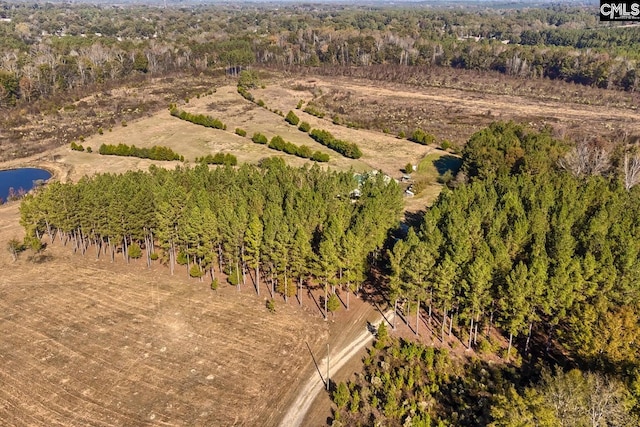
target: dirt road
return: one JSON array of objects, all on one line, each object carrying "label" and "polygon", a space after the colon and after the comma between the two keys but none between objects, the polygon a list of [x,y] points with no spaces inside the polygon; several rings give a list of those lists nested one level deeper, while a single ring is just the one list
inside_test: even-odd
[{"label": "dirt road", "polygon": [[[326,387],[326,379],[327,360],[326,355],[321,361],[317,362],[316,369],[308,379],[295,400],[290,407],[280,424],[281,427],[296,427],[301,426],[309,409],[319,393]],[[362,331],[355,339],[340,348],[330,351],[329,359],[329,374],[331,377],[332,372],[336,372],[352,358],[374,338],[371,327],[368,322],[361,325]],[[385,319],[390,323],[393,317],[393,311],[389,310],[372,323],[375,328]]]}]

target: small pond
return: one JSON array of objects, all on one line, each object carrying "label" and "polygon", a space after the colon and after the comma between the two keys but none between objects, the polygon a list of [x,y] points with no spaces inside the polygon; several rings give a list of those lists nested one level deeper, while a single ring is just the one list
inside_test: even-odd
[{"label": "small pond", "polygon": [[14,195],[20,192],[29,192],[37,183],[48,180],[51,176],[51,173],[45,170],[36,168],[18,168],[20,169],[0,170],[0,200],[5,203],[12,191]]}]

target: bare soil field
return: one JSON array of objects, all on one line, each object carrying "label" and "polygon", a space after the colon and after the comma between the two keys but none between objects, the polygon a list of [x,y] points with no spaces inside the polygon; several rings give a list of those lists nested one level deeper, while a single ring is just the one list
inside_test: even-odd
[{"label": "bare soil field", "polygon": [[82,426],[164,425],[169,426],[263,426],[276,425],[293,396],[293,387],[313,369],[309,349],[321,353],[327,338],[327,323],[316,313],[293,304],[278,303],[275,315],[268,312],[263,301],[248,290],[238,293],[234,287],[222,287],[217,293],[208,288],[208,284],[189,279],[181,270],[171,277],[165,267],[156,266],[149,270],[139,263],[126,264],[119,258],[114,264],[91,255],[75,255],[59,242],[52,244],[34,261],[26,251],[15,264],[5,249],[8,239],[22,236],[18,221],[18,203],[0,206],[0,313],[0,362],[0,419],[3,425]]}]

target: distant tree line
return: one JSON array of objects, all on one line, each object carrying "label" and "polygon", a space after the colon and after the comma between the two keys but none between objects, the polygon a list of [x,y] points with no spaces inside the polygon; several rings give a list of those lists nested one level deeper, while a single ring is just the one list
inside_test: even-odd
[{"label": "distant tree line", "polygon": [[[498,72],[523,78],[550,78],[592,86],[637,91],[639,83],[637,65],[640,55],[640,29],[632,27],[623,29],[598,25],[596,8],[556,6],[527,9],[471,9],[464,12],[429,8],[385,8],[372,11],[357,7],[340,10],[330,5],[313,8],[309,6],[293,6],[277,10],[260,7],[250,11],[227,7],[199,6],[195,15],[190,9],[172,8],[160,10],[143,6],[112,8],[93,5],[55,5],[33,8],[25,4],[6,4],[3,14],[12,20],[0,26],[0,106],[5,107],[71,91],[137,76],[163,76],[177,71],[198,73],[216,69],[238,70],[255,63],[270,66],[361,66],[387,64],[450,67]],[[144,14],[147,20],[140,23],[130,18]]]},{"label": "distant tree line", "polygon": [[154,146],[150,148],[139,148],[134,145],[130,146],[126,144],[121,143],[117,145],[107,144],[101,144],[99,150],[99,154],[104,155],[109,155],[133,157],[155,160],[166,161],[171,161],[175,160],[184,161],[184,157],[176,153],[170,148],[162,146]]}]

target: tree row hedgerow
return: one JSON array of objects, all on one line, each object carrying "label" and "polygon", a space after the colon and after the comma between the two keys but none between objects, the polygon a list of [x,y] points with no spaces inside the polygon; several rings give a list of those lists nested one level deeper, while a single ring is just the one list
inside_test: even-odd
[{"label": "tree row hedgerow", "polygon": [[303,158],[319,162],[327,162],[331,159],[328,154],[317,151],[313,152],[309,147],[304,145],[298,146],[290,142],[286,141],[279,135],[274,136],[269,142],[266,136],[256,132],[252,137],[252,142],[259,144],[268,144],[268,147],[275,150],[280,151]]},{"label": "tree row hedgerow", "polygon": [[217,165],[221,165],[236,166],[238,162],[236,157],[232,154],[219,152],[214,155],[211,154],[195,159],[196,163],[201,163]]},{"label": "tree row hedgerow", "polygon": [[220,120],[207,115],[201,114],[193,114],[177,108],[172,108],[170,111],[171,115],[173,116],[192,123],[203,126],[217,129],[226,130],[227,126]]},{"label": "tree row hedgerow", "polygon": [[337,139],[329,132],[325,130],[316,129],[312,129],[309,134],[312,138],[321,144],[324,145],[348,158],[357,159],[361,157],[362,153],[358,146],[354,143],[351,143]]},{"label": "tree row hedgerow", "polygon": [[167,161],[177,160],[184,161],[184,157],[176,153],[168,147],[160,146],[154,146],[150,148],[139,148],[134,145],[127,145],[121,143],[117,145],[107,144],[102,144],[99,149],[99,154],[104,155],[110,155],[134,157],[156,160]]}]

